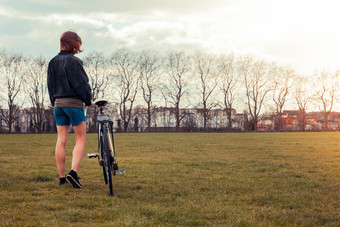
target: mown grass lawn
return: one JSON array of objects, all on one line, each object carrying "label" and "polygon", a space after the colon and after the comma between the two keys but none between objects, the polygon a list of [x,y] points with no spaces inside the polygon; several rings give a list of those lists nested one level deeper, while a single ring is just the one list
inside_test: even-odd
[{"label": "mown grass lawn", "polygon": [[[96,159],[87,159],[85,155],[79,172],[85,190],[76,190],[69,186],[60,188],[54,158],[54,147],[57,135],[0,135],[0,205],[1,225],[18,226],[57,226],[73,225],[78,226],[113,226],[178,225],[191,226],[214,225],[243,226],[340,226],[340,133],[278,133],[208,134],[199,133],[195,134],[116,134],[116,144],[119,166],[126,169],[126,174],[113,177],[115,197],[109,197],[103,180],[102,171]],[[87,139],[86,153],[95,153],[97,148],[96,134],[88,134]],[[67,145],[67,167],[70,167],[71,153],[75,137],[71,134]]]}]

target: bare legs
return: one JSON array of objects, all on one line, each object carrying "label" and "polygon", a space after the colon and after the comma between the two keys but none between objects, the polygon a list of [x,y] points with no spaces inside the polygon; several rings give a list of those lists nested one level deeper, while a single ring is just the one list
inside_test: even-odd
[{"label": "bare legs", "polygon": [[76,140],[76,144],[73,150],[72,165],[71,169],[75,171],[77,173],[81,162],[85,147],[86,137],[86,123],[85,121],[79,124],[80,125],[73,126],[73,129],[75,134]]},{"label": "bare legs", "polygon": [[[73,150],[72,163],[71,169],[77,172],[79,168],[82,157],[84,152],[86,137],[86,123],[85,121],[73,127],[76,139],[76,144]],[[60,178],[66,177],[65,176],[65,148],[68,134],[68,130],[69,126],[57,126],[58,134],[58,139],[56,144],[56,148],[55,152],[56,160],[57,167]]]},{"label": "bare legs", "polygon": [[57,168],[59,173],[60,178],[66,177],[65,176],[65,148],[67,139],[68,131],[69,126],[57,126],[58,135],[58,139],[56,145],[55,153],[56,159]]}]

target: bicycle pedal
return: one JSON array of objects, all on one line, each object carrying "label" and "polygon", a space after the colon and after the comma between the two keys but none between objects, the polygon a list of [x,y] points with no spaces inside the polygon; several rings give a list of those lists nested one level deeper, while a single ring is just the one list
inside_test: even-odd
[{"label": "bicycle pedal", "polygon": [[98,157],[98,154],[96,153],[90,153],[92,154],[87,154],[87,157],[90,158],[94,158]]},{"label": "bicycle pedal", "polygon": [[115,171],[117,172],[115,173],[121,174],[125,174],[126,173],[125,169],[120,169]]}]

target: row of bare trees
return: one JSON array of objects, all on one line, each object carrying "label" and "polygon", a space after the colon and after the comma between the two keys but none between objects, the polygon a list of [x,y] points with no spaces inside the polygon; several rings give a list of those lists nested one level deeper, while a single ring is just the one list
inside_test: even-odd
[{"label": "row of bare trees", "polygon": [[[99,52],[91,52],[82,58],[85,69],[89,77],[93,95],[93,100],[105,97],[118,105],[120,117],[123,124],[123,130],[127,131],[137,109],[139,109],[139,115],[144,118],[149,130],[152,126],[152,117],[156,108],[162,106],[173,107],[176,121],[176,129],[179,129],[187,113],[180,110],[191,107],[199,108],[203,118],[203,125],[206,130],[209,121],[212,117],[212,110],[218,108],[225,110],[228,121],[228,129],[232,131],[233,123],[232,109],[247,110],[253,130],[257,130],[257,124],[264,113],[274,113],[276,117],[276,129],[281,130],[282,114],[284,109],[297,109],[300,113],[300,127],[303,132],[306,121],[305,117],[308,110],[320,110],[323,114],[326,128],[329,114],[333,111],[339,89],[339,72],[320,71],[308,76],[297,75],[292,69],[249,55],[238,56],[232,53],[227,55],[217,55],[200,52],[191,54],[181,51],[171,51],[162,54],[153,50],[145,50],[138,52],[127,49],[117,49],[109,57]],[[0,49],[0,122],[4,122],[11,132],[20,109],[24,107],[29,107],[29,114],[37,132],[41,132],[44,119],[44,111],[49,105],[46,80],[46,74],[48,61],[42,57],[36,58],[29,58]],[[135,108],[141,105],[146,108]]]},{"label": "row of bare trees", "polygon": [[47,90],[46,81],[46,59],[41,58],[25,58],[21,55],[8,53],[4,50],[0,50],[0,55],[0,79],[1,83],[0,84],[1,91],[0,96],[0,115],[1,123],[4,122],[7,126],[10,133],[12,130],[15,122],[18,117],[20,110],[24,105],[25,103],[30,106],[31,111],[27,112],[29,114],[37,132],[41,133],[42,125],[43,124]]}]

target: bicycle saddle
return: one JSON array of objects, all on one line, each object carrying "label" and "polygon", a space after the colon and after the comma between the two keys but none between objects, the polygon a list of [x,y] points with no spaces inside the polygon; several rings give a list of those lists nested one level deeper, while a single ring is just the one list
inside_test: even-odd
[{"label": "bicycle saddle", "polygon": [[95,101],[95,106],[96,104],[99,108],[100,107],[104,106],[108,104],[108,101],[107,101],[103,99],[99,99]]}]

